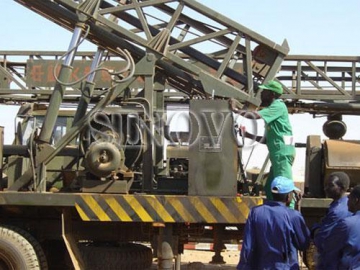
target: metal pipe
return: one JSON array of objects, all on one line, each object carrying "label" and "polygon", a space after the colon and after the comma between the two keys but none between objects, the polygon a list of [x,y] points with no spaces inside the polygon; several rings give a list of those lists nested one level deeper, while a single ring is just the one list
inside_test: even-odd
[{"label": "metal pipe", "polygon": [[101,59],[104,53],[104,49],[98,48],[98,49],[93,60],[91,65],[90,72],[84,85],[82,88],[82,93],[77,110],[74,117],[73,124],[73,125],[86,114],[87,109],[90,102],[91,98],[94,88],[94,82],[96,74],[96,72],[95,72],[101,61]]},{"label": "metal pipe", "polygon": [[83,28],[79,26],[77,26],[74,30],[72,38],[70,44],[69,43],[68,53],[66,57],[63,62],[63,65],[67,66],[71,66],[76,54],[77,50],[77,46],[79,43],[81,36]]},{"label": "metal pipe", "polygon": [[[30,157],[29,148],[27,145],[3,145],[3,151],[1,151],[0,156],[3,155],[3,157],[15,156]],[[69,146],[65,146],[64,148],[59,151],[58,156],[65,156],[76,157],[80,155],[78,147]]]},{"label": "metal pipe", "polygon": [[82,29],[84,29],[80,26],[78,26],[74,29],[74,33],[69,47],[69,52],[66,57],[61,67],[60,73],[57,81],[55,85],[45,117],[41,131],[39,137],[39,141],[46,143],[50,143],[53,130],[55,126],[60,106],[61,105],[66,87],[61,83],[68,81],[71,75],[72,69],[73,69],[71,65],[74,59],[77,49],[76,44],[78,44],[81,37]]},{"label": "metal pipe", "polygon": [[161,270],[173,270],[173,257],[174,257],[172,249],[170,244],[169,243],[164,241],[164,242],[161,243],[161,257],[158,258],[158,269]]},{"label": "metal pipe", "polygon": [[175,270],[181,270],[181,254],[178,254],[175,258]]}]

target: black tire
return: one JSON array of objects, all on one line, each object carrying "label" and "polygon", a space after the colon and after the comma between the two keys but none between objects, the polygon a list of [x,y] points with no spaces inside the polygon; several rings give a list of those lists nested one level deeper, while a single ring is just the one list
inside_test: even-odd
[{"label": "black tire", "polygon": [[97,269],[105,270],[109,269],[126,270],[142,270],[149,269],[152,265],[152,259],[153,257],[151,248],[145,246],[140,244],[130,243],[126,243],[116,246],[110,246],[104,245],[100,246],[96,245],[81,245],[79,247],[86,269],[91,270],[99,270]]},{"label": "black tire", "polygon": [[47,270],[48,267],[45,255],[38,241],[27,232],[19,228],[11,226],[0,226],[0,270],[15,270],[19,269],[36,270]]}]

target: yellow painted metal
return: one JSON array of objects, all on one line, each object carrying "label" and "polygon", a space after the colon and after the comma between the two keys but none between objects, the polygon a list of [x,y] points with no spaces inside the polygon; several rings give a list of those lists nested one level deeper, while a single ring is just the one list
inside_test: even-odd
[{"label": "yellow painted metal", "polygon": [[82,194],[77,198],[75,206],[82,220],[86,221],[141,222],[183,223],[187,222],[192,223],[201,223],[214,224],[218,223],[227,224],[238,224],[245,223],[247,217],[250,211],[251,207],[264,203],[261,197],[239,197],[191,196],[161,195],[131,195],[97,194]]}]

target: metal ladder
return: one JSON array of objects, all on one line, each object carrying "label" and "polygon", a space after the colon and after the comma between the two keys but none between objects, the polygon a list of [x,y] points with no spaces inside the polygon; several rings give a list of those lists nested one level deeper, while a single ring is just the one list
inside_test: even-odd
[{"label": "metal ladder", "polygon": [[260,101],[256,94],[257,85],[274,77],[278,71],[283,60],[289,50],[286,40],[281,45],[277,44],[230,19],[193,0],[174,1],[170,0],[128,0],[114,1],[88,0],[83,2],[67,0],[48,1],[26,0],[14,0],[19,3],[54,22],[72,31],[78,27],[89,28],[87,39],[102,48],[116,54],[118,48],[129,51],[136,62],[150,52],[156,55],[156,74],[154,78],[165,77],[168,85],[192,97],[202,98],[221,97],[232,97],[258,106]]}]

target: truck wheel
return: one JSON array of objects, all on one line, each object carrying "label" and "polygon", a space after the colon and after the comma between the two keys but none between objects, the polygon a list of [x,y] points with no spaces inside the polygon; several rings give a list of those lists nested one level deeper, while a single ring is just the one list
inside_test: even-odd
[{"label": "truck wheel", "polygon": [[116,246],[100,245],[81,245],[79,249],[82,255],[83,260],[87,269],[91,270],[95,270],[99,269],[104,270],[108,269],[127,270],[141,270],[150,269],[152,262],[153,257],[151,248],[145,246],[140,244],[130,243],[126,243]]},{"label": "truck wheel", "polygon": [[10,269],[8,270],[17,269],[40,270],[47,270],[48,268],[46,258],[44,253],[39,243],[30,234],[23,230],[12,226],[0,226],[0,269]]}]

